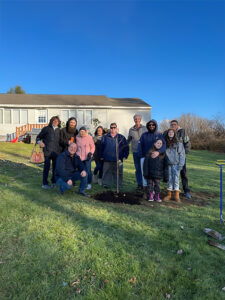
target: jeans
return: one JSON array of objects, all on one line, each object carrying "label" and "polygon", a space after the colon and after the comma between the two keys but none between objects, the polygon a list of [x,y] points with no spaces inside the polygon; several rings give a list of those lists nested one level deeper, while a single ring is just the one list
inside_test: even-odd
[{"label": "jeans", "polygon": [[142,181],[142,173],[141,166],[140,157],[139,157],[137,152],[133,152],[133,158],[135,169],[136,180],[138,185],[142,186],[143,182]]},{"label": "jeans", "polygon": [[[78,180],[80,180],[79,193],[81,193],[85,191],[87,183],[87,176],[83,177],[81,177],[80,172],[75,172],[72,177],[71,179],[73,183]],[[56,183],[56,184],[60,186],[60,190],[61,192],[65,192],[67,190],[72,188],[74,186],[72,185],[68,185],[67,182],[63,181],[63,179],[59,178]]]},{"label": "jeans", "polygon": [[95,161],[96,165],[96,166],[94,170],[94,175],[97,175],[99,172],[99,179],[103,178],[102,177],[103,171],[103,161],[101,160],[97,160]]},{"label": "jeans", "polygon": [[144,178],[143,173],[143,166],[145,157],[144,159],[144,157],[140,159],[141,167],[142,176],[143,186],[146,187],[147,185],[147,180]]},{"label": "jeans", "polygon": [[85,169],[87,173],[87,184],[91,184],[92,183],[92,179],[91,164],[91,160],[92,159],[83,161],[84,165],[85,165]]},{"label": "jeans", "polygon": [[52,153],[48,156],[45,157],[43,173],[43,185],[48,185],[48,177],[50,169],[51,162],[52,160],[52,176],[51,181],[54,185],[55,181],[56,183],[54,174],[55,172],[56,162],[57,154],[53,152],[54,153]]},{"label": "jeans", "polygon": [[179,183],[180,169],[178,165],[169,165],[168,168],[168,174],[169,178],[168,183],[168,190],[173,191],[179,191]]}]

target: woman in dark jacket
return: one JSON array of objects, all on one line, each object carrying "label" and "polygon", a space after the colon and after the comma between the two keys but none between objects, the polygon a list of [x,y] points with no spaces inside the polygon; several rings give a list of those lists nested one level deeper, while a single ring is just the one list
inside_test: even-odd
[{"label": "woman in dark jacket", "polygon": [[70,143],[75,142],[76,137],[78,133],[77,126],[77,121],[75,117],[70,117],[72,118],[69,118],[66,124],[66,127],[62,129],[61,128],[60,135],[60,144],[63,150],[63,151],[67,150]]},{"label": "woman in dark jacket", "polygon": [[53,185],[54,185],[56,181],[54,176],[56,161],[57,156],[61,153],[61,147],[59,142],[60,138],[60,130],[61,122],[58,116],[53,116],[50,120],[48,126],[44,127],[38,135],[36,139],[36,141],[43,149],[44,154],[45,158],[43,173],[43,183],[42,188],[47,189],[51,188],[51,187],[48,182],[48,176],[50,168],[51,162],[52,160],[52,178],[51,180]]},{"label": "woman in dark jacket", "polygon": [[165,154],[165,152],[160,154],[155,158],[151,155],[155,151],[159,151],[162,146],[163,146],[163,142],[161,139],[157,139],[154,144],[153,146],[147,154],[144,161],[143,170],[143,174],[145,178],[146,180],[147,178],[147,183],[149,195],[149,200],[147,201],[154,201],[154,193],[152,192],[155,192],[155,199],[157,202],[161,202],[160,195],[159,196],[160,190],[160,180],[163,179],[164,181],[168,181],[168,171],[167,158]]},{"label": "woman in dark jacket", "polygon": [[[96,129],[94,138],[95,146],[95,151],[93,157],[95,161],[96,166],[94,170],[93,182],[95,183],[99,183],[97,184],[102,185],[103,164],[103,160],[100,160],[99,153],[101,141],[102,138],[105,133],[104,129],[102,126],[98,126]],[[98,173],[98,178],[97,176]]]}]

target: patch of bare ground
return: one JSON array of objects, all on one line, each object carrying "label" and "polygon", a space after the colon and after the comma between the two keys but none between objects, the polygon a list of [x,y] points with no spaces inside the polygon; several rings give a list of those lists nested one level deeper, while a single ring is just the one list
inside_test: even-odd
[{"label": "patch of bare ground", "polygon": [[[139,205],[141,204],[148,207],[154,207],[160,205],[168,206],[171,207],[176,208],[180,208],[183,206],[188,206],[192,205],[199,206],[204,206],[208,205],[209,201],[215,197],[218,197],[218,195],[213,195],[206,192],[191,192],[192,198],[188,199],[184,197],[184,194],[180,194],[181,203],[177,203],[176,201],[172,199],[169,201],[163,201],[160,203],[155,202],[157,201],[151,202],[149,202],[143,199],[143,193],[135,191],[131,192],[120,192],[118,195],[116,192],[110,191],[103,191],[105,192],[98,193],[92,196],[95,200],[98,200],[102,202],[123,203],[133,205]],[[166,196],[166,192],[161,192],[160,194],[162,199]]]}]

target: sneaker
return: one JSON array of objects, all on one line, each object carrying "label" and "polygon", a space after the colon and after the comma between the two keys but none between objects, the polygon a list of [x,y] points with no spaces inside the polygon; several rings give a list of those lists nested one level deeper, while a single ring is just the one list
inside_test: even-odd
[{"label": "sneaker", "polygon": [[158,202],[162,202],[161,198],[160,200],[160,195],[159,194],[155,194],[155,200]]},{"label": "sneaker", "polygon": [[93,187],[92,186],[91,184],[88,184],[86,189],[89,190]]},{"label": "sneaker", "polygon": [[190,199],[192,198],[190,193],[188,192],[187,192],[184,194],[185,198]]},{"label": "sneaker", "polygon": [[86,197],[91,197],[84,191],[82,192],[78,192],[79,195]]},{"label": "sneaker", "polygon": [[51,189],[51,186],[47,184],[48,185],[42,185],[42,188],[45,189]]},{"label": "sneaker", "polygon": [[106,185],[103,185],[104,190],[105,189],[108,189],[110,187]]},{"label": "sneaker", "polygon": [[102,179],[99,178],[98,181],[98,185],[102,186]]},{"label": "sneaker", "polygon": [[150,194],[149,200],[147,201],[151,202],[154,201],[154,196],[152,191]]}]

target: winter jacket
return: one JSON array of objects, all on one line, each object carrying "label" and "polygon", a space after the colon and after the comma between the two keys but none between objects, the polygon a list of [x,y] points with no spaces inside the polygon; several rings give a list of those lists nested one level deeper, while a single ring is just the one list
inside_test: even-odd
[{"label": "winter jacket", "polygon": [[60,129],[58,128],[55,129],[51,126],[53,125],[49,125],[45,127],[44,127],[38,135],[36,139],[36,142],[43,141],[43,142],[45,145],[45,147],[43,149],[45,157],[47,157],[51,155],[52,153],[57,154],[57,155],[61,153],[60,138]]},{"label": "winter jacket", "polygon": [[99,155],[101,142],[102,138],[102,135],[101,137],[95,136],[94,139],[95,147],[95,151],[93,157],[95,161],[99,161],[100,159]]},{"label": "winter jacket", "polygon": [[72,158],[68,150],[66,150],[57,157],[56,163],[55,176],[55,177],[57,181],[60,177],[63,181],[67,182],[70,178],[71,179],[74,173],[74,172],[78,171],[81,173],[85,168],[84,163],[81,161],[79,156],[75,154]]},{"label": "winter jacket", "polygon": [[183,144],[179,142],[178,142],[172,146],[171,146],[166,149],[166,155],[168,159],[168,165],[178,165],[180,169],[181,170],[185,163],[185,152]]},{"label": "winter jacket", "polygon": [[119,160],[123,161],[123,159],[128,157],[129,153],[129,147],[125,137],[123,135],[119,134],[118,134],[114,137],[113,138],[109,132],[108,134],[107,134],[103,136],[101,141],[100,148],[99,156],[105,160],[103,161],[111,162],[115,162],[117,161],[116,152],[116,145],[118,142],[119,154]]},{"label": "winter jacket", "polygon": [[75,142],[77,134],[78,136],[78,131],[76,128],[75,132],[69,132],[68,129],[68,125],[69,125],[67,121],[66,126],[66,127],[61,129],[60,132],[60,144],[63,150],[64,151],[68,149],[68,145],[69,145],[68,143],[71,139],[71,137],[74,141]]},{"label": "winter jacket", "polygon": [[[164,153],[166,149],[166,145],[165,140],[163,134],[159,133],[158,132],[158,126],[157,121],[156,121],[152,119],[146,124],[147,132],[143,133],[138,143],[138,156],[141,158],[145,157],[148,151],[152,148],[154,143],[157,139],[161,139],[163,142],[163,144],[159,151],[159,153]],[[151,122],[155,123],[156,127],[154,132],[150,132],[148,125]]]},{"label": "winter jacket", "polygon": [[88,153],[92,153],[92,155],[94,154],[95,150],[95,145],[93,139],[90,135],[87,134],[85,137],[81,137],[80,135],[77,135],[76,140],[77,147],[77,151],[76,154],[80,157],[81,161],[87,160],[87,157]]},{"label": "winter jacket", "polygon": [[138,143],[141,136],[144,132],[147,132],[147,130],[146,126],[145,126],[141,124],[142,125],[138,128],[136,128],[136,126],[131,127],[129,131],[128,138],[128,143],[130,143],[131,141],[132,152],[137,152],[138,150]]},{"label": "winter jacket", "polygon": [[166,183],[168,180],[168,160],[166,155],[164,154],[165,155],[160,155],[155,158],[153,158],[149,155],[146,156],[144,161],[143,170],[143,176],[147,179],[154,178],[159,179],[163,179]]},{"label": "winter jacket", "polygon": [[[186,135],[185,130],[185,129],[179,127],[177,133],[176,133],[178,141],[182,143],[183,143],[184,149],[185,149],[185,153],[188,154],[190,151],[191,147],[191,143],[188,135]],[[168,130],[167,130],[163,133],[164,137],[166,137]]]}]

